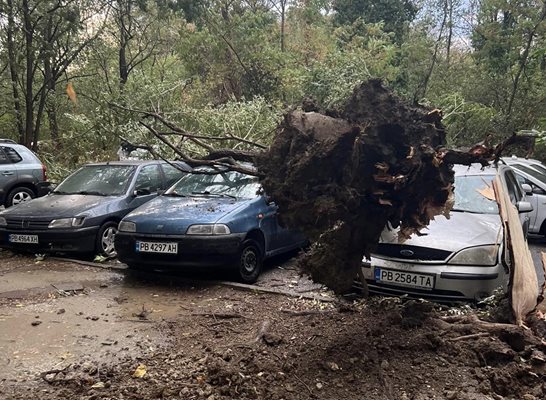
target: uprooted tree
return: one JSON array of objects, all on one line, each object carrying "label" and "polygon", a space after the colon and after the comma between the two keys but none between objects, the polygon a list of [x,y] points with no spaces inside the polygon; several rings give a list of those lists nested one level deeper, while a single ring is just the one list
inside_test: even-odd
[{"label": "uprooted tree", "polygon": [[[140,111],[144,117],[141,122],[152,134],[177,153],[180,158],[191,165],[216,165],[259,176],[266,191],[277,204],[282,224],[302,230],[314,243],[301,261],[313,278],[340,293],[350,288],[357,274],[363,257],[369,257],[387,223],[399,230],[400,240],[419,233],[435,215],[449,212],[452,204],[453,164],[479,162],[483,165],[499,157],[506,146],[514,144],[532,145],[531,138],[514,135],[494,148],[486,142],[477,145],[465,152],[445,149],[445,133],[439,110],[408,106],[377,80],[371,80],[357,88],[342,110],[321,112],[309,101],[304,106],[304,111],[296,110],[287,113],[277,130],[272,144],[268,147],[231,135],[218,137],[200,136],[185,131],[157,113]],[[250,151],[233,150],[220,146],[227,141],[243,141]],[[192,155],[185,150],[184,144],[201,147],[207,154],[200,156]],[[181,145],[175,145],[166,138],[174,134],[182,137]],[[251,161],[258,167],[256,171],[236,162]]]}]

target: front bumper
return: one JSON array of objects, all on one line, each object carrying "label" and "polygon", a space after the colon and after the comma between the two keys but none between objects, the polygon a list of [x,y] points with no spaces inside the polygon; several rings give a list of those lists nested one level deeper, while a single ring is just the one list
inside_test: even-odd
[{"label": "front bumper", "polygon": [[[507,290],[508,274],[500,263],[494,266],[473,266],[438,264],[414,264],[372,257],[371,262],[362,262],[362,270],[370,292],[380,294],[397,296],[406,295],[413,297],[425,298],[441,302],[478,301],[492,294],[495,289],[501,288]],[[427,288],[401,283],[388,282],[390,283],[381,282],[378,277],[379,273],[378,269],[406,273],[417,274],[421,276],[430,276],[433,280],[433,287]],[[360,282],[355,282],[355,286],[360,286]]]},{"label": "front bumper", "polygon": [[[0,228],[0,247],[10,249],[27,252],[69,252],[80,253],[93,252],[95,249],[96,236],[99,228],[98,226],[85,227],[72,229],[25,230],[13,230],[4,228]],[[38,236],[38,243],[15,243],[10,241],[10,235],[17,235]]]},{"label": "front bumper", "polygon": [[[234,265],[240,252],[242,243],[246,237],[245,233],[213,236],[173,235],[142,235],[124,232],[118,232],[115,238],[115,246],[118,259],[127,264],[132,265],[147,266],[151,268],[158,267],[228,267]],[[136,252],[136,241],[178,243],[178,254]]]}]

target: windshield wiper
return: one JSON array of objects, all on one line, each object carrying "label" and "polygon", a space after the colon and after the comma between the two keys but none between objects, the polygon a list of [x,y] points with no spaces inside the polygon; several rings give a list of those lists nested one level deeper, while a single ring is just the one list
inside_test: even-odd
[{"label": "windshield wiper", "polygon": [[72,194],[89,195],[106,196],[107,196],[107,194],[97,191],[79,191]]},{"label": "windshield wiper", "polygon": [[186,195],[174,192],[170,192],[172,193],[164,193],[163,196],[178,197],[187,197]]},{"label": "windshield wiper", "polygon": [[212,193],[208,191],[196,192],[198,191],[193,191],[192,194],[199,195],[211,196],[218,197],[227,197],[235,199],[237,199],[237,197],[229,194],[217,193]]},{"label": "windshield wiper", "polygon": [[73,193],[62,191],[54,190],[50,193],[54,194],[58,194],[63,195],[71,194]]}]

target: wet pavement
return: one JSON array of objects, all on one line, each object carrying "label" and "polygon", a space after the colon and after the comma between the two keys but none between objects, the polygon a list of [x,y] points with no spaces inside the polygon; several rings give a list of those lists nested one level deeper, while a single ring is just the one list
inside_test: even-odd
[{"label": "wet pavement", "polygon": [[[124,358],[144,357],[169,344],[169,337],[162,328],[182,314],[190,314],[196,309],[209,307],[217,302],[214,287],[220,284],[237,290],[244,285],[231,284],[228,276],[214,276],[224,282],[212,281],[210,277],[164,271],[160,273],[137,273],[127,270],[123,264],[113,261],[104,264],[78,263],[47,257],[44,261],[28,256],[15,255],[6,251],[0,251],[0,385],[29,379],[44,371],[62,368],[72,363],[115,362]],[[335,297],[325,288],[300,275],[289,256],[272,260],[256,284],[265,290],[326,301]],[[546,250],[546,241],[542,239],[530,239],[530,248],[542,283],[543,277],[540,252]],[[245,305],[233,303],[233,307],[241,308]],[[228,312],[230,300],[225,298],[221,301],[228,304]]]},{"label": "wet pavement", "polygon": [[[217,283],[198,276],[199,281],[186,274],[162,273],[139,273],[128,271],[124,265],[116,262],[92,266],[49,258],[39,261],[29,256],[22,256],[0,251],[0,383],[26,380],[48,370],[60,369],[74,362],[113,362],[125,357],[143,357],[169,344],[169,338],[163,334],[162,324],[167,324],[179,315],[216,301],[210,294],[211,290]],[[269,290],[288,292],[295,296],[329,296],[325,288],[298,274],[289,258],[281,258],[270,263],[257,284]]]}]

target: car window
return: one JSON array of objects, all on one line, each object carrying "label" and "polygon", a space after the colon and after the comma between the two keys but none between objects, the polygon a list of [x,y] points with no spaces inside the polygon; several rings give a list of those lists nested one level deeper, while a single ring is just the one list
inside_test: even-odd
[{"label": "car window", "polygon": [[469,175],[467,176],[455,176],[454,188],[455,202],[452,211],[458,211],[485,214],[498,214],[498,207],[496,201],[488,198],[482,194],[482,192],[491,188],[494,177],[493,175]]},{"label": "car window", "polygon": [[21,161],[22,161],[22,157],[11,147],[7,146],[2,146],[3,152],[8,161],[6,162],[9,163],[17,163]]},{"label": "car window", "polygon": [[546,185],[546,175],[530,167],[518,164],[515,164],[512,166],[523,172],[531,176],[539,181],[543,184]]},{"label": "car window", "polygon": [[143,167],[138,174],[135,186],[135,190],[142,190],[147,191],[151,193],[156,191],[162,187],[162,183],[160,171],[158,165],[149,165]]},{"label": "car window", "polygon": [[81,168],[61,182],[53,192],[55,194],[84,194],[110,196],[120,195],[126,192],[136,167],[131,165],[89,165]]},{"label": "car window", "polygon": [[3,149],[3,147],[0,147],[0,164],[7,164],[11,163],[8,158]]},{"label": "car window", "polygon": [[261,186],[257,177],[248,175],[234,171],[228,171],[216,173],[204,169],[201,174],[197,171],[188,174],[181,179],[170,189],[166,193],[166,195],[199,196],[200,195],[225,196],[229,196],[248,199],[256,197]]},{"label": "car window", "polygon": [[513,204],[515,204],[520,201],[523,197],[523,193],[520,189],[520,187],[512,171],[506,171],[505,174],[506,183],[509,194],[510,199]]},{"label": "car window", "polygon": [[165,187],[168,188],[171,186],[183,176],[187,173],[184,172],[175,167],[169,164],[163,164],[162,166],[166,181]]}]

